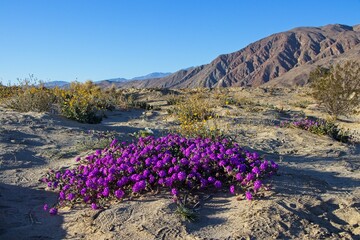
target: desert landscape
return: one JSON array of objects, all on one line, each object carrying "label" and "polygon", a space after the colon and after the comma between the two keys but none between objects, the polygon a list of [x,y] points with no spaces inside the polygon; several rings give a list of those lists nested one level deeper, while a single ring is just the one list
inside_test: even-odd
[{"label": "desert landscape", "polygon": [[360,4],[359,0],[337,1],[256,1],[183,1],[147,0],[128,1],[108,0],[46,1],[0,0],[0,240],[69,239],[112,240],[206,240],[329,239],[360,240]]},{"label": "desert landscape", "polygon": [[[235,88],[211,90],[204,89],[187,91],[154,89],[142,90],[129,89],[128,93],[136,96],[136,101],[145,101],[151,107],[109,111],[101,123],[97,124],[78,123],[53,113],[40,113],[34,112],[20,113],[2,106],[0,117],[1,147],[0,160],[1,181],[0,190],[0,239],[357,239],[360,234],[360,173],[359,146],[358,142],[360,126],[358,115],[338,121],[339,126],[352,132],[352,142],[342,143],[327,136],[320,136],[295,127],[279,127],[281,122],[301,116],[326,118],[326,114],[310,95],[308,88],[257,88],[253,89]],[[202,193],[196,212],[200,218],[194,222],[186,221],[175,214],[176,205],[167,192],[121,201],[103,209],[93,210],[87,206],[76,205],[72,208],[59,208],[59,214],[54,216],[43,210],[44,203],[56,203],[58,192],[49,191],[41,180],[50,169],[65,169],[73,167],[77,156],[86,156],[97,148],[101,138],[115,137],[122,140],[132,141],[136,138],[131,134],[150,128],[158,138],[177,128],[179,124],[172,111],[174,99],[191,98],[195,93],[212,103],[217,123],[243,147],[275,161],[279,166],[278,173],[265,181],[269,189],[261,191],[260,196],[250,202],[241,195],[231,195],[227,190]]]}]

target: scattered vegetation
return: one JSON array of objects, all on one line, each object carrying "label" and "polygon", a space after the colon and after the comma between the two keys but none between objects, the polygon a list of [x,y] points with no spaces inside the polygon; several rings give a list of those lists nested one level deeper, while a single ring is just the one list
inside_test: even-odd
[{"label": "scattered vegetation", "polygon": [[79,141],[76,145],[76,151],[80,152],[85,151],[100,149],[103,149],[110,145],[111,143],[117,136],[116,132],[105,131],[101,131],[89,130],[87,133],[86,137],[83,141]]},{"label": "scattered vegetation", "polygon": [[347,62],[333,66],[329,68],[318,67],[315,71],[311,72],[310,77],[311,87],[313,91],[313,96],[320,104],[324,106],[327,112],[336,120],[340,115],[348,115],[352,113],[354,109],[360,105],[360,62],[348,61]]},{"label": "scattered vegetation", "polygon": [[332,121],[321,119],[317,119],[315,120],[307,118],[302,118],[297,120],[291,121],[284,121],[280,123],[281,128],[282,127],[293,127],[302,129],[318,135],[327,135],[336,140],[342,142],[346,143],[350,141],[351,137],[348,131],[345,131],[338,126],[334,121]]}]

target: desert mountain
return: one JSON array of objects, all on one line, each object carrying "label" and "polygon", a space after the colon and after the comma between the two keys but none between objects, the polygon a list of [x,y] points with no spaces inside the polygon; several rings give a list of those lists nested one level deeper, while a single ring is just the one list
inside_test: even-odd
[{"label": "desert mountain", "polygon": [[[172,73],[153,72],[154,73],[147,74],[147,75],[135,77],[130,79],[124,78],[116,78],[103,80],[97,81],[95,83],[103,87],[107,87],[112,85],[113,84],[125,82],[133,80],[142,80],[158,78],[165,77],[171,74]],[[67,87],[70,85],[70,82],[64,81],[50,81],[44,83],[44,86],[50,88],[58,87],[62,88]]]},{"label": "desert mountain", "polygon": [[263,84],[272,85],[290,85],[298,84],[302,85],[307,82],[309,72],[318,65],[327,65],[349,59],[360,59],[360,25],[349,26],[337,24],[320,27],[303,27],[297,28],[284,32],[274,34],[255,42],[236,52],[221,55],[214,59],[211,63],[188,69],[178,71],[168,76],[155,79],[148,79],[140,81],[131,81],[118,85],[124,87],[129,87],[148,88],[152,87],[173,88],[214,87],[247,86],[258,86]]}]

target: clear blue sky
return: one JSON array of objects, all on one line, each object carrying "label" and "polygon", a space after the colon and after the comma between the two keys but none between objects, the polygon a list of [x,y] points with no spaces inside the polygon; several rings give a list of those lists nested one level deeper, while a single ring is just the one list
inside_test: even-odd
[{"label": "clear blue sky", "polygon": [[332,23],[352,25],[360,24],[360,0],[333,1],[301,0],[303,1],[281,0],[246,1],[235,0],[83,0],[0,0],[0,80],[5,84],[18,78],[24,78],[31,74],[44,81],[61,80],[71,81],[76,79],[83,81],[88,79],[97,80],[119,77],[129,78],[157,71],[166,72],[173,72],[180,69],[208,63],[220,54],[237,51],[252,42],[276,32],[284,31],[300,26],[320,26]]}]

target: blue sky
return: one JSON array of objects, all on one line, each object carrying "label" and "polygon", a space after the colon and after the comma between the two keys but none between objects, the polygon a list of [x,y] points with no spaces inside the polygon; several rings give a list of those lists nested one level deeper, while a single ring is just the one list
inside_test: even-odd
[{"label": "blue sky", "polygon": [[62,80],[70,81],[99,80],[118,77],[130,78],[157,71],[164,72],[173,72],[180,69],[208,63],[220,54],[236,51],[255,41],[274,33],[288,30],[300,26],[320,26],[332,23],[338,23],[350,25],[360,24],[360,0],[332,1],[333,0],[315,1],[265,0],[261,1],[217,0],[86,0],[0,0],[0,80],[6,85],[10,80],[14,83],[17,78],[24,78],[33,73],[37,78],[45,81]]}]

